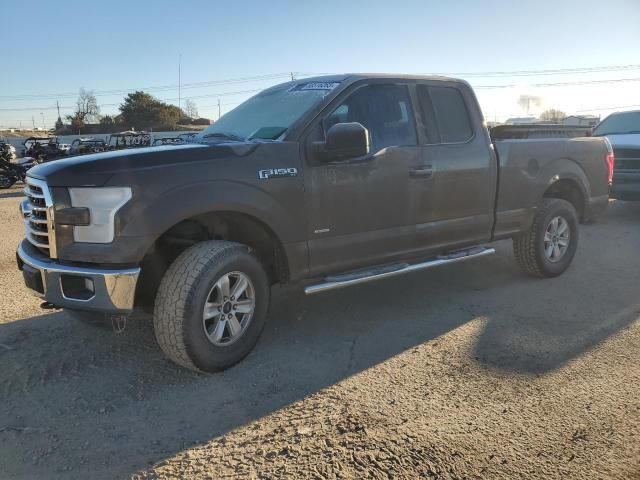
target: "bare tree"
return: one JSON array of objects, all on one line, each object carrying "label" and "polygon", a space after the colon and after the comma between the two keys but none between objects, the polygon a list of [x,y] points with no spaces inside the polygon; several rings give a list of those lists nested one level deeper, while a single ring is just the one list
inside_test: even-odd
[{"label": "bare tree", "polygon": [[76,105],[77,107],[75,113],[72,115],[67,115],[67,119],[71,122],[72,128],[79,133],[81,128],[83,128],[86,123],[93,121],[98,121],[100,117],[100,110],[95,96],[92,91],[87,91],[83,88],[80,88],[79,95]]},{"label": "bare tree", "polygon": [[517,101],[518,104],[528,115],[532,106],[540,106],[542,103],[542,97],[532,95],[528,95],[524,94],[525,95],[520,95]]},{"label": "bare tree", "polygon": [[557,109],[550,109],[545,111],[540,114],[540,120],[553,122],[557,123],[562,121],[566,117],[566,113]]},{"label": "bare tree", "polygon": [[186,99],[184,103],[184,111],[187,117],[191,118],[193,119],[198,117],[198,112],[196,104],[190,99]]},{"label": "bare tree", "polygon": [[88,91],[83,88],[80,88],[79,95],[76,105],[77,105],[76,111],[74,115],[76,117],[84,123],[94,121],[98,121],[100,110],[95,96],[93,91]]}]

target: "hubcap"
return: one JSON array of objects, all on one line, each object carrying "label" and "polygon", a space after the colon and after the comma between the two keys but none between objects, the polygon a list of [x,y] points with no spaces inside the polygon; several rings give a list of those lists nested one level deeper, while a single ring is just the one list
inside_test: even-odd
[{"label": "hubcap", "polygon": [[570,229],[568,221],[563,217],[557,216],[550,221],[546,229],[544,237],[544,249],[546,258],[550,261],[555,263],[563,257],[567,251],[570,243]]},{"label": "hubcap", "polygon": [[226,274],[216,281],[209,293],[203,311],[203,325],[205,333],[210,342],[217,346],[227,346],[232,344],[242,336],[250,323],[255,309],[255,291],[249,277],[243,273],[235,271]]}]

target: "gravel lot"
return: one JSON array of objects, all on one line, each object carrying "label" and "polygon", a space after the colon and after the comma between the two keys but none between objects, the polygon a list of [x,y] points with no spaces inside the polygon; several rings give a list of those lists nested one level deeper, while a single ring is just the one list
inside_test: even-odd
[{"label": "gravel lot", "polygon": [[640,478],[640,204],[616,202],[599,223],[581,227],[581,244],[572,268],[560,278],[542,281],[521,275],[512,257],[510,241],[497,243],[497,256],[308,298],[293,288],[275,291],[270,321],[255,351],[242,363],[222,374],[203,376],[182,370],[165,360],[156,347],[148,318],[132,320],[123,334],[81,324],[62,312],[45,313],[23,286],[13,252],[23,233],[17,210],[21,189],[0,191],[0,444],[0,478],[17,478],[359,478]]}]

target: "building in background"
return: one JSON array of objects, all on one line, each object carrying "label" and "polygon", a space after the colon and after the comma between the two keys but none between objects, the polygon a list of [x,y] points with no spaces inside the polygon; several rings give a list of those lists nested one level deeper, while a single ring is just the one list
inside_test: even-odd
[{"label": "building in background", "polygon": [[600,120],[599,116],[591,115],[571,115],[564,118],[561,123],[567,126],[585,126],[592,127],[598,124]]}]

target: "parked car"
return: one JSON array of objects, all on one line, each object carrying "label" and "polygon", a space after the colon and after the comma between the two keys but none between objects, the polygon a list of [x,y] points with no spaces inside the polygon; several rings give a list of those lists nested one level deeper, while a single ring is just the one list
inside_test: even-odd
[{"label": "parked car", "polygon": [[109,149],[113,149],[117,150],[122,149],[150,146],[151,144],[151,139],[149,133],[145,132],[125,131],[126,132],[115,133],[110,135],[107,144]]},{"label": "parked car", "polygon": [[57,159],[68,155],[71,147],[69,144],[60,143],[57,137],[53,136],[51,137],[28,137],[23,143],[24,148],[22,156],[29,156],[41,162]]},{"label": "parked car", "polygon": [[640,110],[619,112],[608,115],[599,125],[594,128],[592,135],[598,137],[606,137],[612,145],[615,156],[615,166],[610,194],[612,198],[627,200],[640,200]]},{"label": "parked car", "polygon": [[271,284],[300,283],[309,295],[419,270],[456,263],[495,253],[486,243],[511,237],[516,259],[526,273],[539,277],[560,276],[570,265],[578,248],[579,220],[591,218],[604,210],[608,202],[609,148],[604,138],[591,138],[491,141],[474,93],[466,82],[442,77],[341,75],[295,81],[272,87],[244,102],[197,136],[197,143],[82,156],[68,161],[41,165],[29,171],[27,195],[21,206],[28,230],[16,253],[26,284],[52,306],[65,308],[81,317],[106,316],[120,320],[138,306],[153,311],[156,339],[169,358],[186,368],[210,372],[227,368],[242,359],[255,345],[268,317]]},{"label": "parked car", "polygon": [[101,152],[107,150],[107,145],[105,141],[100,139],[92,138],[79,138],[72,141],[69,153],[71,155],[81,155],[91,153],[96,153]]}]

